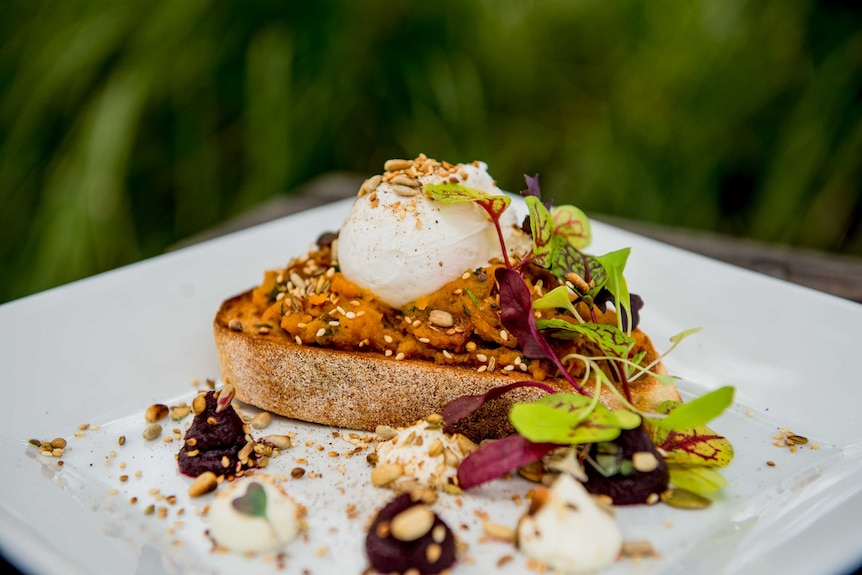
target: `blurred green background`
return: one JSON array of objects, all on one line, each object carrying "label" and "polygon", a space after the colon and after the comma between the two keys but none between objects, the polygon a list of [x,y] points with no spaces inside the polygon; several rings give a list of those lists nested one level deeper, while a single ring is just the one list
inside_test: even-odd
[{"label": "blurred green background", "polygon": [[862,18],[853,4],[806,1],[601,1],[597,0],[390,2],[268,2],[157,0],[146,2],[5,0],[0,13],[0,302],[158,254],[177,242],[330,170],[377,174],[388,157],[414,157],[420,152],[449,161],[485,160],[503,189],[520,191],[524,173],[540,173],[546,196],[594,212],[850,254],[862,254]]}]

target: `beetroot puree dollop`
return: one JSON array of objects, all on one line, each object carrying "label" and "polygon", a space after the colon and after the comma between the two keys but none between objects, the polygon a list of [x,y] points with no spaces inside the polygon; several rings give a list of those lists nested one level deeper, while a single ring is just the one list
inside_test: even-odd
[{"label": "beetroot puree dollop", "polygon": [[[205,393],[206,405],[204,410],[196,415],[185,436],[185,440],[178,457],[179,470],[184,475],[195,477],[209,470],[217,475],[235,475],[240,468],[238,454],[248,441],[242,420],[231,405],[217,413],[217,398],[214,391]],[[253,452],[249,458],[255,457]]]}]

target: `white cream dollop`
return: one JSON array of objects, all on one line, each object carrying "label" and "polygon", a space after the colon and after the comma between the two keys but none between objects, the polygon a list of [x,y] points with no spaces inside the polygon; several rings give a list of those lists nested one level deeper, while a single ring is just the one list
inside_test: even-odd
[{"label": "white cream dollop", "polygon": [[613,517],[596,504],[581,483],[565,473],[557,478],[539,509],[522,517],[518,525],[517,534],[519,547],[525,555],[554,570],[566,573],[589,573],[605,568],[616,560],[622,548],[623,540],[621,529]]},{"label": "white cream dollop", "polygon": [[388,428],[392,437],[377,446],[376,451],[378,457],[377,466],[381,467],[390,465],[399,466],[403,473],[390,483],[389,487],[397,489],[408,483],[415,481],[418,485],[443,490],[447,484],[454,484],[458,467],[463,459],[476,447],[467,437],[445,433],[439,423],[431,423],[426,419],[404,428]]},{"label": "white cream dollop", "polygon": [[[273,476],[261,474],[232,481],[226,490],[217,492],[208,512],[210,524],[209,532],[216,544],[234,552],[263,552],[275,550],[284,546],[295,538],[305,529],[304,508],[293,500],[276,481]],[[255,489],[253,485],[261,487],[265,496],[265,508],[262,514],[241,511],[234,503],[238,499],[249,496],[249,488]]]},{"label": "white cream dollop", "polygon": [[[348,280],[371,291],[389,306],[400,308],[424,295],[432,293],[447,283],[456,279],[467,270],[485,266],[495,257],[503,257],[495,226],[485,211],[474,203],[446,204],[428,198],[421,192],[413,196],[399,195],[391,183],[381,182],[374,193],[358,197],[339,232],[338,259],[341,271]],[[462,185],[496,195],[503,195],[482,162],[459,165],[454,175]],[[504,213],[500,222],[507,248],[511,252],[524,247],[529,237],[520,230],[514,208],[510,206]],[[450,181],[433,171],[417,178],[423,185]]]}]

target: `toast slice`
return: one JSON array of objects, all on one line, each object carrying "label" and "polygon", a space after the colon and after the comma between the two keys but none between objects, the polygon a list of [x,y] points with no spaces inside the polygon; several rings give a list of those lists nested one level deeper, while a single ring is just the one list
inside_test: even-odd
[{"label": "toast slice", "polygon": [[[263,318],[252,289],[223,302],[214,319],[214,335],[223,381],[234,386],[237,399],[268,411],[299,420],[355,430],[374,430],[378,425],[405,426],[432,413],[439,413],[447,403],[463,395],[482,394],[496,386],[534,378],[533,374],[519,370],[478,370],[475,366],[443,365],[424,359],[400,359],[375,351],[345,350],[297,343],[290,334]],[[512,403],[537,399],[543,392],[533,388],[520,388],[487,403],[469,418],[459,423],[457,430],[475,440],[498,437],[512,433],[507,416]],[[681,400],[677,388],[645,375],[630,383],[632,402],[640,409],[649,410],[665,400]],[[646,351],[647,360],[658,356],[647,335],[635,330],[639,350]],[[620,400],[604,385],[599,399],[611,409],[622,407]],[[542,381],[560,391],[573,391],[566,379],[549,377]],[[590,393],[595,388],[591,381],[583,386]],[[660,363],[654,371],[663,373]]]}]

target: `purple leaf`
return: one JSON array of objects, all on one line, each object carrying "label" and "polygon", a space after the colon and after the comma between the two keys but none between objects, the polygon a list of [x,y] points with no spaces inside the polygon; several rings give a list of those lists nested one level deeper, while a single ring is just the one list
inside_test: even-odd
[{"label": "purple leaf", "polygon": [[522,196],[533,196],[541,200],[541,192],[539,184],[539,179],[538,174],[534,176],[529,176],[525,174],[525,180],[527,184],[528,189],[522,192]]},{"label": "purple leaf", "polygon": [[496,268],[495,276],[498,282],[501,308],[500,316],[502,325],[517,338],[519,346],[526,357],[534,359],[548,359],[555,365],[563,376],[579,394],[585,395],[584,391],[572,378],[550,346],[541,334],[538,328],[533,314],[532,295],[524,280],[517,271],[505,268]]},{"label": "purple leaf", "polygon": [[468,489],[502,476],[523,466],[537,461],[546,454],[560,446],[552,443],[533,443],[519,435],[515,434],[503,438],[485,443],[463,460],[458,469],[458,476],[459,486],[463,489]]},{"label": "purple leaf", "polygon": [[499,285],[501,309],[500,316],[502,325],[517,338],[519,345],[525,356],[535,359],[551,359],[553,355],[546,350],[547,344],[542,345],[544,342],[535,323],[532,304],[532,295],[523,278],[515,271],[503,268],[499,268],[494,272]]},{"label": "purple leaf", "polygon": [[441,413],[447,428],[456,422],[470,415],[478,409],[485,403],[503,395],[508,392],[521,387],[536,387],[542,389],[551,394],[557,391],[543,383],[531,381],[520,381],[504,385],[495,387],[482,394],[468,395],[461,396],[453,400],[446,404]]}]

